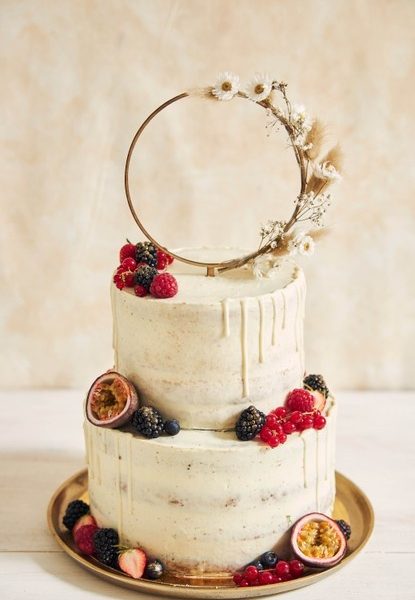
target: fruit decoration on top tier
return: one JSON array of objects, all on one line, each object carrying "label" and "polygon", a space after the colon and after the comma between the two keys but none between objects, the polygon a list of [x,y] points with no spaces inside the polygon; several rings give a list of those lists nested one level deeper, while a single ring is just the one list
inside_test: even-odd
[{"label": "fruit decoration on top tier", "polygon": [[[127,201],[134,220],[149,241],[137,245],[129,244],[122,249],[120,261],[123,266],[114,280],[119,289],[136,286],[136,294],[141,297],[148,291],[157,297],[170,297],[177,292],[174,282],[168,274],[156,275],[153,286],[148,285],[148,278],[153,277],[147,267],[143,282],[135,283],[133,274],[142,263],[159,270],[168,266],[169,252],[178,260],[197,266],[207,267],[207,274],[213,276],[217,273],[243,267],[251,268],[256,278],[272,277],[279,266],[283,257],[296,255],[309,256],[313,254],[316,243],[324,233],[324,219],[331,202],[330,186],[341,178],[342,154],[339,145],[329,147],[326,143],[326,128],[319,119],[311,117],[302,105],[292,104],[287,95],[287,84],[265,74],[256,74],[245,86],[236,74],[229,72],[220,73],[214,85],[180,94],[166,101],[149,115],[135,134],[127,155],[124,178]],[[244,256],[217,263],[205,263],[189,259],[168,250],[151,236],[142,223],[134,207],[129,184],[129,172],[133,151],[143,131],[156,115],[173,103],[188,97],[200,97],[220,102],[231,102],[236,98],[251,101],[265,110],[268,118],[267,129],[274,132],[283,129],[288,136],[288,141],[299,169],[300,184],[291,214],[285,218],[272,219],[260,228],[260,243],[256,250]],[[132,258],[135,262],[130,271],[125,271],[124,259]]]}]

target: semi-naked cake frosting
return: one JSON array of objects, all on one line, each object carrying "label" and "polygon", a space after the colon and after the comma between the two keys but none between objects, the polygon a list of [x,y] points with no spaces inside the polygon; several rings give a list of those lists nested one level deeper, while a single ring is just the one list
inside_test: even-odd
[{"label": "semi-naked cake frosting", "polygon": [[[145,547],[147,553],[160,558],[170,572],[188,576],[214,575],[235,570],[270,548],[279,548],[290,525],[304,514],[316,511],[331,515],[335,494],[334,466],[336,406],[330,397],[326,406],[326,427],[321,430],[310,429],[290,435],[286,443],[274,449],[260,442],[242,442],[236,438],[234,429],[237,416],[251,404],[266,414],[283,403],[288,391],[301,386],[304,373],[303,326],[305,295],[305,280],[302,270],[289,260],[280,266],[275,277],[256,279],[249,269],[238,269],[211,277],[203,270],[177,261],[168,269],[177,279],[179,292],[174,298],[159,300],[151,297],[137,298],[129,288],[119,290],[112,284],[111,292],[114,327],[115,370],[135,384],[142,404],[154,406],[167,418],[179,419],[182,429],[176,437],[142,438],[129,425],[117,430],[96,426],[85,420],[85,431],[89,476],[90,509],[101,527],[116,528],[124,545]],[[235,255],[231,250],[187,249],[182,255],[209,262]]]}]

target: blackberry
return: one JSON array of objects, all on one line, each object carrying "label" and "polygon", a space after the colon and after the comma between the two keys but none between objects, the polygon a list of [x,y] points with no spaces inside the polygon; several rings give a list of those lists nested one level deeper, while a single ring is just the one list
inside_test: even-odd
[{"label": "blackberry", "polygon": [[268,551],[261,555],[260,559],[259,559],[265,568],[265,569],[274,568],[278,561],[278,557],[277,556],[274,552],[270,551]]},{"label": "blackberry", "polygon": [[162,576],[164,571],[164,567],[160,560],[155,559],[147,563],[144,574],[144,577],[152,580],[156,580]]},{"label": "blackberry", "polygon": [[152,267],[157,267],[157,249],[152,243],[147,241],[148,242],[139,242],[136,246],[135,256],[137,263],[143,262],[147,264]]},{"label": "blackberry", "polygon": [[134,274],[134,286],[140,285],[148,291],[154,278],[157,274],[157,269],[152,266],[147,265],[143,265],[136,270]]},{"label": "blackberry", "polygon": [[111,528],[98,529],[94,535],[93,540],[95,548],[95,554],[98,560],[108,566],[114,567],[118,567],[118,551],[119,537],[117,531]]},{"label": "blackberry", "polygon": [[71,531],[73,528],[77,520],[89,512],[89,505],[81,500],[74,500],[69,503],[66,509],[65,514],[63,518],[63,523],[66,528]]},{"label": "blackberry", "polygon": [[247,441],[252,439],[259,433],[265,422],[265,415],[260,411],[251,405],[251,406],[243,411],[242,412],[236,424],[236,434],[237,438],[243,441]]},{"label": "blackberry", "polygon": [[165,422],[164,427],[164,432],[171,436],[177,435],[180,431],[180,425],[178,421],[174,419],[173,420],[169,420]]},{"label": "blackberry", "polygon": [[327,398],[329,394],[328,388],[322,376],[315,374],[310,374],[305,377],[303,381],[304,388],[308,390],[314,391],[318,391],[323,394],[324,398]]},{"label": "blackberry", "polygon": [[336,522],[337,524],[340,528],[344,535],[347,541],[348,540],[349,540],[352,531],[350,526],[346,521],[342,520],[337,520]]},{"label": "blackberry", "polygon": [[160,413],[156,408],[149,406],[143,406],[134,412],[132,419],[132,425],[140,434],[148,438],[155,438],[160,436],[164,429],[164,422]]}]

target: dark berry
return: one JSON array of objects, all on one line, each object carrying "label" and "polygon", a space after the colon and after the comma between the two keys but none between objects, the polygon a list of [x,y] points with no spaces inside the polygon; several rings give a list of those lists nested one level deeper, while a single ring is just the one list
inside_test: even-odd
[{"label": "dark berry", "polygon": [[101,529],[98,529],[94,535],[93,540],[95,548],[95,553],[98,560],[108,566],[116,567],[118,564],[118,551],[119,537],[117,532],[111,528],[105,528]]},{"label": "dark berry", "polygon": [[264,569],[264,565],[262,563],[260,559],[257,559],[253,561],[247,566],[252,566],[256,567],[257,570],[260,571]]},{"label": "dark berry", "polygon": [[265,422],[265,415],[253,406],[251,406],[242,412],[236,424],[236,434],[237,438],[243,441],[247,441],[253,439],[261,430]]},{"label": "dark berry", "polygon": [[349,541],[352,531],[350,526],[346,521],[342,520],[336,520],[337,523],[344,535],[347,541],[348,539]]},{"label": "dark berry", "polygon": [[155,580],[159,578],[163,575],[164,571],[164,567],[160,560],[155,559],[147,563],[144,574],[144,577],[153,580]]},{"label": "dark berry", "polygon": [[89,505],[81,500],[74,500],[68,504],[63,519],[63,523],[66,528],[71,531],[75,524],[78,519],[89,512]]},{"label": "dark berry", "polygon": [[322,376],[317,374],[311,374],[304,377],[303,384],[306,389],[314,391],[318,391],[323,394],[324,397],[327,398],[329,394],[328,388]]},{"label": "dark berry", "polygon": [[141,242],[136,245],[135,259],[137,263],[145,263],[152,267],[157,267],[157,249],[152,243],[147,241],[148,242]]},{"label": "dark berry", "polygon": [[157,270],[153,267],[148,265],[144,265],[137,268],[134,275],[134,282],[135,286],[141,286],[147,290],[149,290],[154,278],[157,274]]},{"label": "dark berry", "polygon": [[180,425],[178,421],[174,419],[175,420],[169,420],[165,422],[164,426],[164,430],[168,435],[173,436],[177,435],[180,431]]},{"label": "dark berry", "polygon": [[156,408],[149,406],[143,406],[134,412],[132,419],[132,425],[140,434],[148,438],[155,438],[160,436],[164,428],[164,422],[162,416]]},{"label": "dark berry", "polygon": [[260,560],[264,567],[264,568],[268,569],[270,568],[274,568],[278,560],[278,559],[277,555],[273,552],[272,551],[268,551],[261,555]]}]

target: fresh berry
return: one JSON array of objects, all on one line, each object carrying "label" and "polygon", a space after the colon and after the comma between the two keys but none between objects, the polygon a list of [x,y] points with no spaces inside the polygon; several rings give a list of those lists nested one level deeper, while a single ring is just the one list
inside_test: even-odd
[{"label": "fresh berry", "polygon": [[136,285],[134,288],[134,292],[136,296],[140,297],[144,297],[148,294],[148,290],[144,287],[141,285]]},{"label": "fresh berry", "polygon": [[277,556],[274,552],[270,551],[269,551],[260,556],[260,560],[264,567],[269,569],[270,568],[274,568],[278,561],[278,557]]},{"label": "fresh berry", "polygon": [[144,265],[137,268],[136,272],[135,270],[134,282],[136,286],[139,285],[143,287],[147,290],[149,290],[152,283],[154,279],[157,274],[157,270],[153,267],[148,265]]},{"label": "fresh berry", "polygon": [[134,412],[132,419],[132,425],[140,434],[148,438],[158,438],[163,431],[164,427],[164,421],[159,411],[155,408],[151,406],[143,406]]},{"label": "fresh berry", "polygon": [[239,584],[239,587],[247,587],[249,586],[249,582],[244,577]]},{"label": "fresh berry", "polygon": [[272,583],[273,577],[270,571],[261,571],[263,572],[259,572],[258,579],[259,584],[262,585],[267,585],[271,583]]},{"label": "fresh berry", "polygon": [[121,264],[125,258],[135,258],[136,248],[135,244],[127,243],[120,249],[119,257],[120,261]]},{"label": "fresh berry", "polygon": [[137,263],[142,262],[147,264],[152,267],[156,267],[157,263],[157,249],[152,243],[147,241],[148,242],[141,242],[136,245],[135,258]]},{"label": "fresh berry", "polygon": [[313,425],[314,429],[319,430],[323,429],[324,428],[326,424],[326,420],[325,417],[319,414],[318,414],[314,416]]},{"label": "fresh berry", "polygon": [[347,541],[348,539],[349,541],[352,531],[350,526],[346,521],[342,520],[337,520],[336,522],[342,531]]},{"label": "fresh berry", "polygon": [[274,438],[272,430],[265,426],[261,429],[260,434],[260,438],[263,442],[268,443],[268,442],[273,436]]},{"label": "fresh berry", "polygon": [[282,427],[285,434],[289,434],[288,435],[296,431],[296,425],[290,420],[284,423]]},{"label": "fresh berry", "polygon": [[74,536],[74,540],[76,545],[81,552],[87,555],[91,555],[95,554],[95,549],[94,536],[98,528],[95,524],[88,525],[84,525],[78,529]]},{"label": "fresh berry", "polygon": [[301,421],[303,417],[301,412],[299,411],[293,411],[289,416],[289,421],[295,425]]},{"label": "fresh berry", "polygon": [[173,262],[173,257],[166,253],[160,250],[157,250],[157,268],[159,271],[163,270]]},{"label": "fresh berry", "polygon": [[324,398],[327,399],[329,392],[328,388],[322,376],[314,374],[310,374],[305,377],[303,381],[304,388],[311,391],[317,391],[323,394]]},{"label": "fresh berry", "polygon": [[257,559],[253,561],[247,566],[252,566],[256,567],[257,570],[260,571],[264,569],[264,565],[262,563],[260,559]]},{"label": "fresh berry", "polygon": [[154,580],[159,579],[163,575],[164,571],[164,566],[161,561],[157,559],[154,559],[147,563],[147,565],[144,574],[145,577],[149,579]]},{"label": "fresh berry", "polygon": [[252,440],[261,430],[265,422],[265,415],[260,411],[251,405],[251,406],[244,410],[239,417],[236,424],[236,435],[239,440],[245,441]]},{"label": "fresh berry", "polygon": [[279,419],[285,419],[287,412],[285,407],[279,406],[281,407],[277,407],[273,412]]},{"label": "fresh berry", "polygon": [[134,287],[135,279],[135,273],[132,271],[125,271],[119,274],[119,275],[124,284],[125,287]]},{"label": "fresh berry", "polygon": [[63,519],[63,523],[66,528],[71,531],[76,523],[81,517],[89,512],[89,505],[81,500],[74,500],[68,504]]},{"label": "fresh berry", "polygon": [[279,444],[284,444],[287,440],[287,435],[284,433],[282,433],[278,435],[278,440]]},{"label": "fresh berry", "polygon": [[126,270],[134,271],[136,269],[137,265],[137,263],[134,258],[128,257],[122,261],[121,266]]},{"label": "fresh berry", "polygon": [[279,437],[273,435],[269,438],[268,443],[268,445],[272,448],[274,448],[278,446],[280,444]]},{"label": "fresh berry", "polygon": [[143,550],[136,548],[131,548],[120,553],[118,557],[118,564],[121,570],[131,576],[132,578],[137,579],[141,578],[145,570],[147,559],[146,555]]},{"label": "fresh berry", "polygon": [[124,289],[124,287],[126,287],[124,282],[122,278],[122,273],[116,273],[113,278],[113,281],[117,288],[120,290]]},{"label": "fresh berry", "polygon": [[78,519],[72,529],[72,535],[75,536],[77,531],[82,527],[88,525],[95,525],[97,528],[97,524],[96,521],[93,516],[89,513],[87,513]]},{"label": "fresh berry", "polygon": [[178,421],[174,419],[172,420],[167,420],[164,425],[164,430],[168,435],[173,436],[177,435],[180,431],[180,425]]},{"label": "fresh berry", "polygon": [[297,388],[288,393],[285,403],[289,411],[293,411],[310,412],[314,409],[315,399],[312,393],[308,391],[303,389]]},{"label": "fresh berry", "polygon": [[159,298],[169,298],[173,297],[177,294],[178,290],[178,286],[177,281],[173,275],[169,273],[165,272],[166,273],[161,273],[155,276],[151,284],[150,288],[150,292],[154,297]]},{"label": "fresh berry", "polygon": [[314,419],[312,414],[304,414],[301,421],[300,422],[296,424],[297,431],[303,431],[307,429],[313,428],[314,424]]},{"label": "fresh berry", "polygon": [[296,578],[301,576],[303,574],[304,570],[304,565],[301,561],[297,560],[294,559],[289,562],[289,570],[291,575]]},{"label": "fresh berry", "polygon": [[93,541],[95,545],[95,553],[98,560],[108,566],[116,567],[118,563],[118,549],[119,539],[118,534],[113,528],[103,528],[96,531],[93,538]]},{"label": "fresh berry", "polygon": [[244,578],[242,574],[237,572],[233,574],[233,582],[237,585],[239,585]]},{"label": "fresh berry", "polygon": [[274,414],[272,413],[266,416],[266,418],[265,425],[271,429],[274,430],[276,426],[278,426],[280,423],[278,417]]},{"label": "fresh berry", "polygon": [[291,580],[295,578],[294,577],[291,573],[287,573],[287,574],[281,576],[282,581],[286,582]]},{"label": "fresh berry", "polygon": [[276,576],[283,577],[286,575],[290,574],[290,567],[288,562],[284,561],[279,561],[276,566],[275,569]]},{"label": "fresh berry", "polygon": [[249,581],[255,581],[258,577],[259,570],[253,565],[248,565],[250,566],[247,566],[244,572],[244,578],[245,578]]}]

